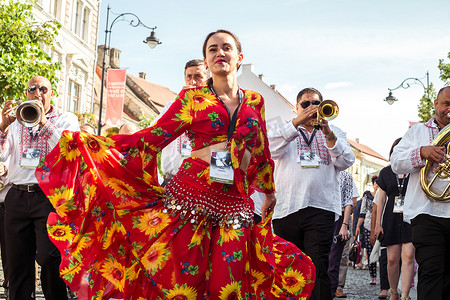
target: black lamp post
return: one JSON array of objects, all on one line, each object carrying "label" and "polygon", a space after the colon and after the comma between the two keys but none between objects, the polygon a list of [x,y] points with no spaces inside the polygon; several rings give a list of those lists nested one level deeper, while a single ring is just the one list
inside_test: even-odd
[{"label": "black lamp post", "polygon": [[119,20],[125,20],[124,17],[127,16],[131,16],[136,19],[129,20],[129,25],[135,27],[142,26],[146,28],[151,30],[150,36],[146,38],[143,42],[147,44],[151,49],[155,48],[158,44],[162,44],[159,40],[155,35],[154,30],[158,27],[149,27],[142,23],[140,19],[136,15],[132,13],[122,13],[115,18],[109,26],[109,19],[110,7],[108,4],[107,11],[106,23],[105,38],[105,46],[102,65],[102,74],[101,81],[100,100],[99,115],[98,124],[98,135],[102,134],[101,133],[102,123],[102,115],[103,97],[105,73],[106,65],[106,53],[110,51],[111,30],[115,23]]},{"label": "black lamp post", "polygon": [[[423,87],[425,92],[429,87],[429,74],[427,70],[426,77],[427,81],[427,85],[425,87],[425,85],[420,79],[416,78],[408,78],[403,81],[398,87],[392,89],[388,88],[389,92],[389,95],[383,100],[385,101],[390,105],[392,105],[395,101],[399,100],[394,96],[392,95],[392,91],[402,88],[406,89],[410,87],[411,85],[412,84],[419,84]],[[408,81],[411,82],[411,83],[408,83]]]}]

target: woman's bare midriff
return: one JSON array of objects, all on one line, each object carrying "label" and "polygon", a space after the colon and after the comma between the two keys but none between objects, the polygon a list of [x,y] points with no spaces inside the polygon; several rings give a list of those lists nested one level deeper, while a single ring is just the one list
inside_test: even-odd
[{"label": "woman's bare midriff", "polygon": [[[191,157],[197,158],[209,163],[211,162],[211,152],[212,150],[219,151],[229,151],[226,149],[227,143],[228,142],[223,142],[212,145],[196,150],[191,151]],[[251,158],[251,154],[249,150],[246,149],[245,152],[244,156],[240,164],[240,169],[246,171],[248,167]]]}]

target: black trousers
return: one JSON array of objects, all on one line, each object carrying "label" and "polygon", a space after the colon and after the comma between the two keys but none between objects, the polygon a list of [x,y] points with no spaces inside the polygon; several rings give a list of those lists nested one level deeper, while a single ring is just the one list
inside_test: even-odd
[{"label": "black trousers", "polygon": [[34,299],[35,295],[35,259],[41,267],[41,285],[46,300],[63,300],[67,299],[66,285],[59,275],[60,254],[58,249],[50,240],[47,233],[46,224],[47,218],[50,212],[55,211],[42,191],[30,192],[19,190],[13,187],[9,191],[6,197],[5,202],[6,211],[5,216],[5,234],[6,240],[7,262],[9,273],[10,288],[9,291],[11,300],[25,300]]},{"label": "black trousers", "polygon": [[0,241],[1,261],[3,270],[4,280],[3,287],[7,287],[9,286],[8,279],[8,268],[6,263],[7,255],[6,251],[5,230],[5,206],[4,202],[0,202]]},{"label": "black trousers", "polygon": [[412,240],[413,244],[416,249],[415,256],[419,266],[418,273],[418,300],[431,299],[435,300],[446,299],[450,299],[450,218],[440,218],[424,214],[420,214],[412,220]]},{"label": "black trousers", "polygon": [[311,207],[307,207],[289,215],[281,219],[277,219],[273,220],[273,226],[275,234],[287,240],[292,242],[311,258],[316,268],[316,280],[314,288],[310,298],[312,300],[326,300],[331,299],[331,289],[330,280],[328,276],[328,257],[333,237],[334,213],[326,210]]}]

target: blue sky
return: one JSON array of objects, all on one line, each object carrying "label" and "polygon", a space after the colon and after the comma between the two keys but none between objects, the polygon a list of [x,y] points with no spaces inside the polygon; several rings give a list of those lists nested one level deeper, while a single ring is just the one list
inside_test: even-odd
[{"label": "blue sky", "polygon": [[[431,80],[437,89],[443,87],[437,67],[439,59],[446,59],[450,48],[450,0],[417,1],[391,0],[368,1],[364,0],[330,0],[242,1],[230,0],[226,1],[202,0],[184,1],[102,0],[99,28],[99,44],[103,44],[106,19],[106,8],[110,3],[112,13],[134,13],[149,27],[157,26],[156,34],[163,43],[151,51],[142,41],[150,32],[142,27],[134,28],[123,22],[116,23],[113,28],[111,46],[121,50],[121,68],[128,68],[128,73],[136,75],[141,71],[146,72],[148,81],[168,87],[177,93],[183,85],[183,70],[186,60],[202,57],[201,49],[204,38],[210,32],[220,28],[231,30],[240,38],[243,47],[244,63],[253,63],[257,74],[263,73],[266,84],[275,84],[280,93],[293,103],[299,90],[311,86],[320,90],[326,99],[334,99],[340,107],[340,114],[332,123],[344,130],[349,138],[367,145],[387,157],[392,142],[406,132],[409,121],[417,121],[417,106],[424,89],[419,85],[414,85],[407,89],[398,89],[393,94],[400,100],[391,107],[382,100],[389,94],[387,89],[397,87],[405,78],[412,77],[420,78],[426,84],[425,73],[429,71]],[[116,17],[111,13],[110,21]]]}]

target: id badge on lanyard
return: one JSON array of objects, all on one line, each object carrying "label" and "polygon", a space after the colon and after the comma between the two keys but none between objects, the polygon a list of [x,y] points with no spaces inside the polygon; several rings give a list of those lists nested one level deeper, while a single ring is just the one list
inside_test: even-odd
[{"label": "id badge on lanyard", "polygon": [[[320,157],[317,154],[310,150],[311,151],[300,151],[299,155],[297,158],[297,163],[300,163],[302,168],[319,168],[319,162],[321,161]],[[314,129],[314,130],[311,135],[309,141],[306,136],[300,128],[299,132],[300,131],[301,135],[308,147],[310,147],[311,144],[315,136],[317,129]]]},{"label": "id badge on lanyard", "polygon": [[180,138],[180,153],[182,158],[185,158],[190,156],[191,154],[192,148],[190,144],[190,141],[182,136]]},{"label": "id badge on lanyard", "polygon": [[231,157],[231,153],[227,151],[221,151],[211,150],[210,171],[210,180],[212,181],[224,183],[228,184],[232,184],[234,179],[234,171],[232,167]]},{"label": "id badge on lanyard", "polygon": [[394,201],[393,213],[403,213],[404,205],[404,198],[405,190],[404,185],[405,187],[405,181],[406,181],[409,174],[403,177],[401,183],[398,177],[398,175],[396,175],[397,183],[399,192],[399,196],[395,196]]},{"label": "id badge on lanyard", "polygon": [[34,142],[37,138],[40,128],[38,129],[34,135],[33,136],[32,128],[28,128],[31,139],[30,147],[25,149],[24,150],[21,157],[20,166],[23,168],[36,169],[40,161],[40,158],[41,150],[37,148],[32,147]]},{"label": "id badge on lanyard", "polygon": [[[209,179],[212,181],[229,184],[233,184],[234,178],[234,170],[232,165],[231,156],[231,152],[223,150],[219,151],[215,150],[211,150],[210,163],[210,170]],[[237,119],[238,112],[240,108],[242,101],[242,93],[240,89],[238,89],[239,104],[231,117],[229,109],[216,93],[211,84],[209,87],[212,92],[224,105],[228,115],[230,123],[227,134],[228,136],[228,140],[230,140],[232,135],[235,130]]]},{"label": "id badge on lanyard", "polygon": [[300,152],[300,153],[297,159],[297,163],[300,163],[302,168],[319,168],[320,157],[316,154],[313,152]]}]

